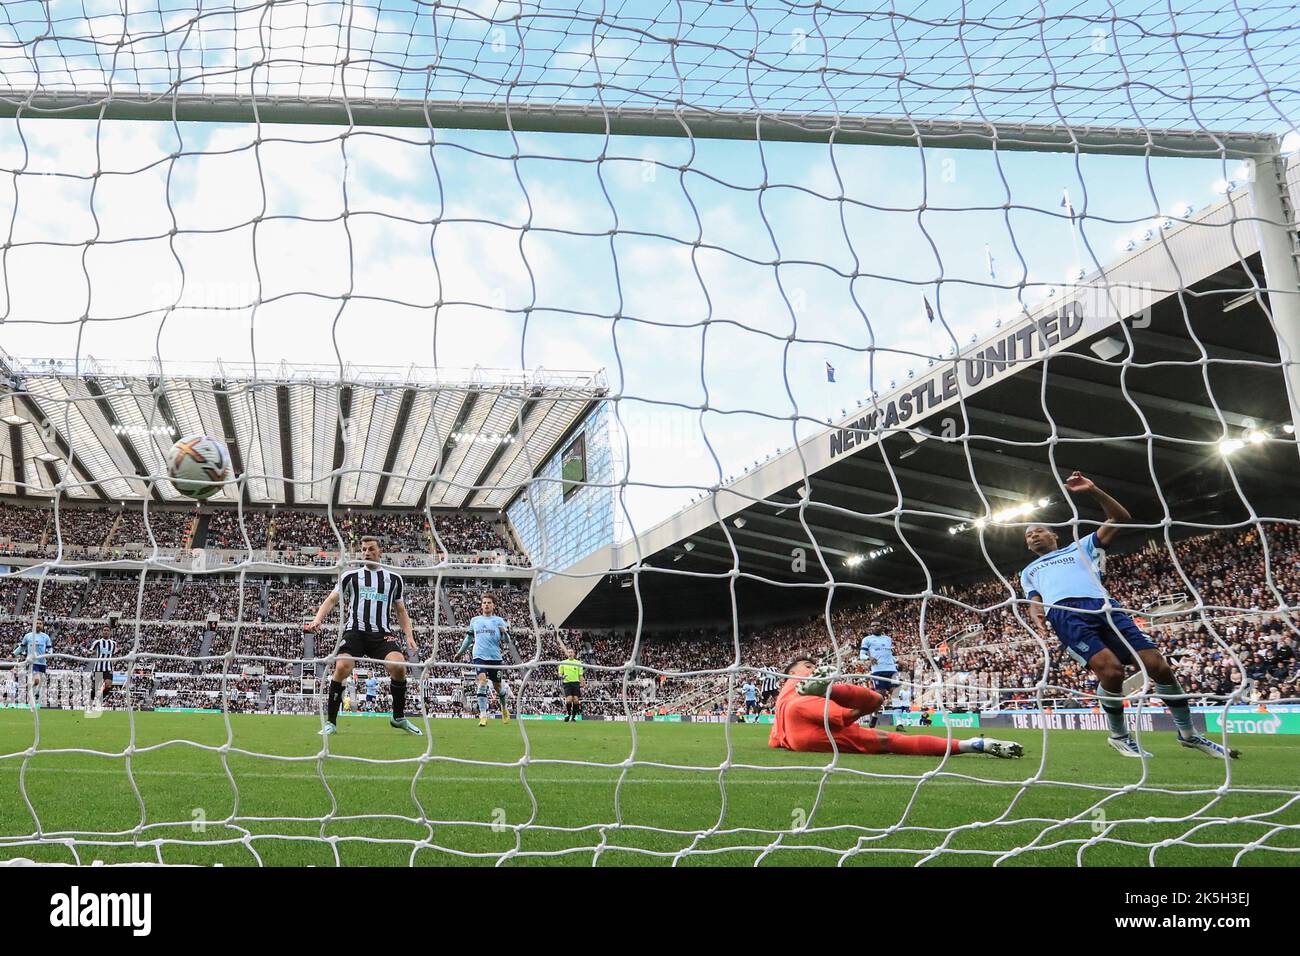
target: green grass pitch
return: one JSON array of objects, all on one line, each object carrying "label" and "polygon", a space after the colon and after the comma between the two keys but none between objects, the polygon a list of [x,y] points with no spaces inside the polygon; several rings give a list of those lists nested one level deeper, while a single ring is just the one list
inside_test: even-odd
[{"label": "green grass pitch", "polygon": [[[834,865],[852,848],[843,865],[992,865],[1005,851],[1029,846],[1001,865],[1074,865],[1081,844],[1084,865],[1148,865],[1153,846],[1156,865],[1230,865],[1243,844],[1259,843],[1238,861],[1244,865],[1300,865],[1300,835],[1300,737],[1236,737],[1246,755],[1232,765],[1232,791],[1208,793],[1225,784],[1224,764],[1177,746],[1170,733],[1143,736],[1155,756],[1144,786],[1161,792],[1119,790],[1141,782],[1141,764],[1112,753],[1098,732],[1051,732],[1045,751],[1042,732],[1000,732],[1025,744],[1028,754],[1019,762],[974,756],[948,758],[842,756],[829,774],[830,755],[801,755],[768,749],[766,726],[527,721],[478,727],[474,720],[431,720],[432,738],[417,738],[392,730],[383,718],[345,716],[324,760],[316,717],[232,716],[228,754],[213,749],[227,744],[227,724],[220,715],[110,713],[91,719],[78,712],[42,711],[37,742],[33,715],[23,710],[0,711],[0,856],[72,862],[72,851],[52,841],[76,839],[81,862],[157,861],[159,840],[164,862],[235,865],[493,865],[505,855],[507,865],[750,865]],[[26,792],[48,844],[17,845],[38,827],[22,793]],[[129,759],[138,798],[122,755],[131,742],[133,723],[136,752]],[[93,749],[111,754],[57,753],[61,748]]]}]

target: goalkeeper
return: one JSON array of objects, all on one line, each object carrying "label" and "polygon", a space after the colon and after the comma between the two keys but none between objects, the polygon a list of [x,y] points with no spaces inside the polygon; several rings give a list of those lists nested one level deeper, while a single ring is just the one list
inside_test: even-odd
[{"label": "goalkeeper", "polygon": [[798,655],[785,669],[789,677],[778,696],[774,722],[768,746],[800,752],[842,752],[868,754],[888,753],[927,756],[980,753],[1002,758],[1022,757],[1023,749],[1019,743],[980,738],[961,740],[933,736],[899,734],[860,727],[856,721],[880,708],[884,697],[871,689],[847,683],[831,683],[830,667],[815,668],[810,658]]}]

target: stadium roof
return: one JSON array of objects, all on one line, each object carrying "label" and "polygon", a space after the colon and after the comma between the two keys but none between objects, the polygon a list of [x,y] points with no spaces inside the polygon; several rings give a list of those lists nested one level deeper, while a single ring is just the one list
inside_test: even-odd
[{"label": "stadium roof", "polygon": [[[185,501],[167,482],[147,479],[165,474],[164,455],[176,436],[200,433],[222,438],[229,446],[236,475],[245,475],[245,504],[413,507],[427,502],[434,508],[498,508],[542,465],[565,435],[607,391],[603,372],[467,370],[365,366],[260,366],[213,363],[167,364],[164,375],[156,362],[103,364],[93,360],[17,359],[0,352],[0,420],[8,425],[8,442],[0,441],[0,494],[48,495],[69,470],[67,493],[78,499]],[[232,483],[211,501],[235,503],[241,491]]]},{"label": "stadium roof", "polygon": [[[1173,538],[1264,517],[1300,517],[1297,448],[1276,336],[1266,311],[1265,284],[1255,229],[1233,228],[1246,211],[1225,200],[1122,257],[1057,300],[996,329],[987,338],[864,403],[844,420],[753,469],[628,543],[601,550],[539,586],[539,605],[552,621],[573,626],[675,626],[730,623],[735,602],[741,621],[776,620],[822,612],[833,579],[836,602],[921,592],[1019,570],[1026,561],[1023,530],[1028,521],[1069,522],[1075,516],[1060,483],[1077,468],[1115,495],[1147,529],[1119,539],[1117,549],[1138,547],[1169,520]],[[1103,516],[1095,502],[1078,501],[1079,536]]]}]

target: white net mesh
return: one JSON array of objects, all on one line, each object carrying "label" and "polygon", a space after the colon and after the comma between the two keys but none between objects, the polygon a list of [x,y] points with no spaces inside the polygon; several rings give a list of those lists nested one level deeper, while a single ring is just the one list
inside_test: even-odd
[{"label": "white net mesh", "polygon": [[[4,630],[24,643],[0,678],[0,855],[52,862],[277,863],[1279,863],[1300,852],[1300,728],[1296,445],[1300,286],[1296,263],[1296,25],[1288,4],[1145,6],[1003,4],[978,16],[938,4],[865,8],[789,3],[82,2],[18,2],[0,9],[0,147],[4,348],[0,409]],[[1039,631],[1024,583],[1026,529],[1040,521],[1069,546],[1110,516],[1124,529],[1100,567],[1113,605],[1139,618],[1190,699],[1196,731],[1247,754],[1239,762],[1182,747],[1149,660],[1124,687],[1139,760],[1107,748],[1104,692],[1057,620]],[[343,618],[303,630],[371,533],[403,580],[416,649],[407,655],[406,710],[424,737],[392,729],[393,682],[379,661],[362,661],[345,683],[338,736],[319,738]],[[797,653],[832,666],[844,701],[886,668],[858,656],[864,634],[890,635],[897,671],[879,730],[842,728],[796,751],[768,746],[779,678]],[[236,477],[200,507],[165,480],[168,446],[189,433],[226,441]],[[488,589],[514,635],[503,693],[481,698],[459,644]],[[571,695],[557,668],[571,653],[583,662],[581,723],[555,726]],[[993,761],[954,749],[978,733],[1023,747],[1022,760]],[[1120,518],[1064,482],[1077,468],[1128,509]]]}]

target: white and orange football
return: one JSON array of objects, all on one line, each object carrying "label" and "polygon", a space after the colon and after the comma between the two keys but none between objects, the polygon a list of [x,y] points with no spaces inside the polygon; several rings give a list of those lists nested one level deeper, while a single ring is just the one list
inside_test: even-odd
[{"label": "white and orange football", "polygon": [[219,439],[202,435],[185,436],[175,442],[168,453],[167,467],[168,475],[179,492],[193,499],[204,500],[218,493],[231,476],[230,457],[226,445]]}]

